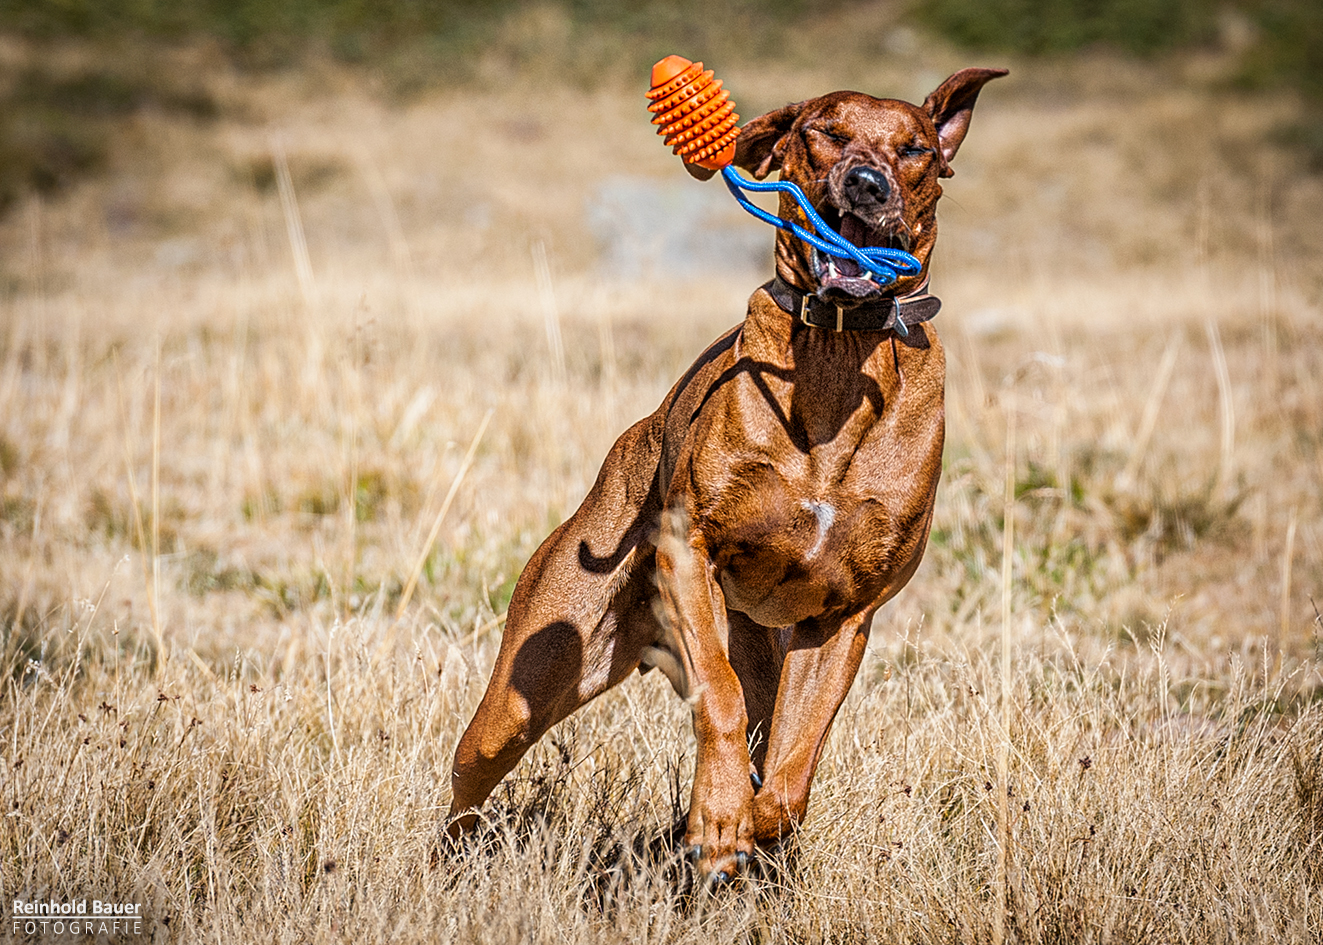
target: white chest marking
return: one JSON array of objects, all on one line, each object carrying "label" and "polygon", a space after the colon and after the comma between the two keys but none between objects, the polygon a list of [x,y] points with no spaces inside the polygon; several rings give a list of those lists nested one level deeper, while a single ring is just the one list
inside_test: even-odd
[{"label": "white chest marking", "polygon": [[806,553],[806,560],[812,560],[821,549],[828,533],[834,521],[836,511],[833,506],[828,503],[811,500],[801,500],[802,507],[812,512],[817,520],[817,534],[813,545]]}]

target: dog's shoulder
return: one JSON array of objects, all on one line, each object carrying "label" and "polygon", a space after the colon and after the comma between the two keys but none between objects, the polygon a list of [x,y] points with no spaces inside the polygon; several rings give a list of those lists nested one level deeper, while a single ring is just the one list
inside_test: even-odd
[{"label": "dog's shoulder", "polygon": [[658,414],[669,415],[676,406],[702,396],[733,358],[743,327],[742,323],[733,327],[711,343],[674,385],[659,409]]}]

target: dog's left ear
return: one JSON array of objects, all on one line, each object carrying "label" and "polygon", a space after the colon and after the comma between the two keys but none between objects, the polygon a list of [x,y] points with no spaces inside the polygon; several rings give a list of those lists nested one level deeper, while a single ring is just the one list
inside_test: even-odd
[{"label": "dog's left ear", "polygon": [[926,98],[923,106],[932,119],[938,132],[942,160],[939,177],[952,177],[954,172],[949,165],[966,134],[974,106],[982,87],[991,80],[1009,74],[1007,69],[966,68],[951,76]]},{"label": "dog's left ear", "polygon": [[754,119],[742,126],[736,142],[736,152],[734,164],[751,172],[756,179],[761,180],[782,166],[784,152],[783,141],[802,111],[804,102],[785,106]]}]

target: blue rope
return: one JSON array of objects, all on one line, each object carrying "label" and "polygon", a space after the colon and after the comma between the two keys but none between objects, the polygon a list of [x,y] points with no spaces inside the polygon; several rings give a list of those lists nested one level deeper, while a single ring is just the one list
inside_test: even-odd
[{"label": "blue rope", "polygon": [[[726,165],[721,172],[728,188],[743,208],[756,217],[780,229],[785,229],[822,252],[838,258],[851,258],[865,270],[879,277],[881,286],[888,287],[904,276],[915,275],[921,271],[921,263],[916,257],[904,251],[881,247],[857,247],[832,229],[819,215],[801,189],[790,180],[758,182],[742,177],[733,165]],[[778,217],[755,205],[743,194],[742,190],[757,192],[785,192],[790,194],[804,212],[817,233],[811,233],[798,224]]]}]

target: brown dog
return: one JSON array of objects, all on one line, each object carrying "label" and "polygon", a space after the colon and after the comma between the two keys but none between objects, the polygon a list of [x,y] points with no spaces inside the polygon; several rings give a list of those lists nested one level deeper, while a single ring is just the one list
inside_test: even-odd
[{"label": "brown dog", "polygon": [[[982,86],[1006,70],[966,69],[950,77],[919,106],[843,91],[773,111],[746,124],[738,140],[736,164],[762,178],[775,170],[800,185],[829,223],[857,245],[905,247],[923,263],[923,272],[882,290],[852,262],[829,259],[783,230],[776,239],[776,279],[753,293],[744,322],[709,346],[651,416],[630,427],[615,443],[582,506],[541,545],[518,580],[489,688],[455,752],[451,831],[471,828],[477,806],[548,728],[634,672],[660,666],[691,705],[698,752],[685,843],[696,850],[699,871],[723,879],[743,868],[756,843],[774,843],[803,820],[825,739],[861,663],[874,612],[906,584],[919,564],[929,531],[944,439],[944,354],[927,320],[940,304],[923,292],[936,233],[936,205]],[[779,212],[804,224],[802,211],[783,194]]]}]

